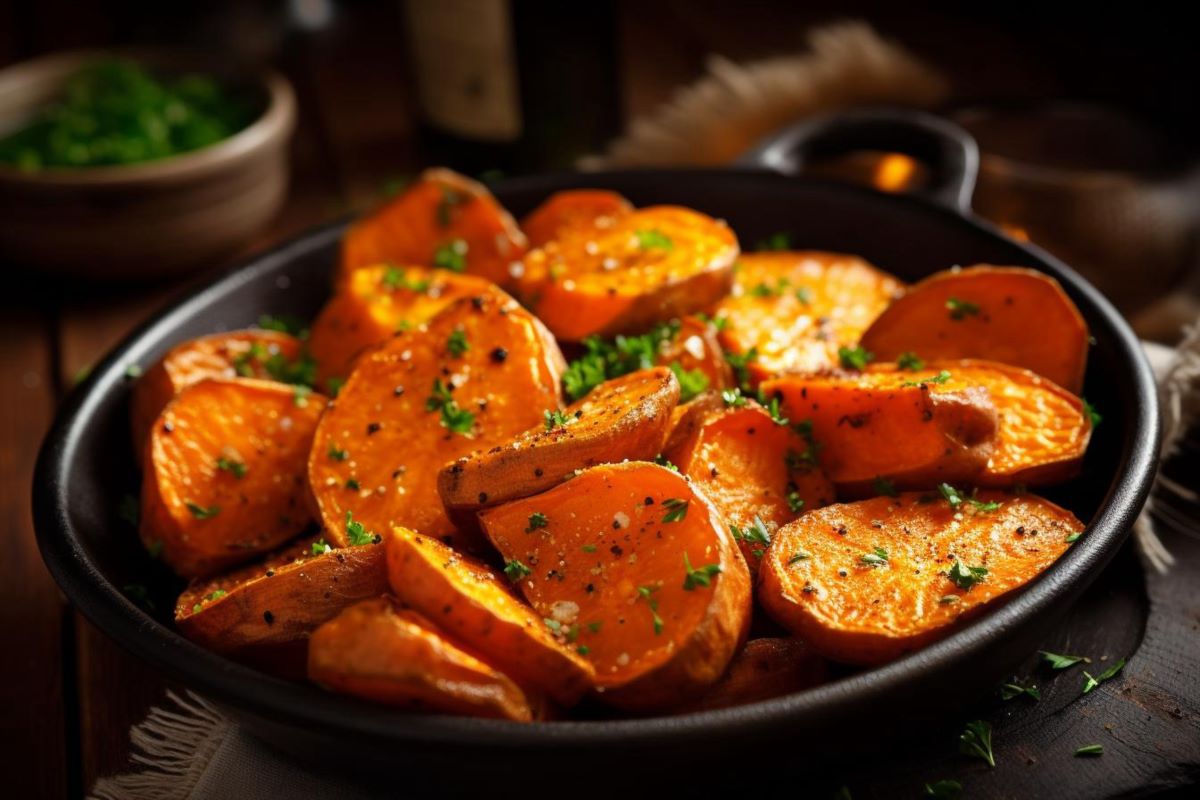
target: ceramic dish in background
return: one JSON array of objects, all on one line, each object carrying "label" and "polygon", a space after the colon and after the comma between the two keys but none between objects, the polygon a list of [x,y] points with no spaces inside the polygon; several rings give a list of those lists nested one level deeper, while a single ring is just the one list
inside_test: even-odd
[{"label": "ceramic dish in background", "polygon": [[57,99],[65,81],[87,64],[117,55],[168,73],[195,72],[212,76],[226,85],[248,95],[261,111],[252,123],[233,135],[207,147],[157,160],[127,165],[46,169],[30,173],[0,164],[0,253],[8,265],[103,280],[150,278],[182,273],[237,250],[275,216],[286,197],[288,178],[288,144],[295,122],[295,100],[290,84],[275,72],[233,69],[222,57],[161,50],[135,50],[111,52],[83,51],[54,54],[0,70],[0,135],[15,131],[40,109]]}]

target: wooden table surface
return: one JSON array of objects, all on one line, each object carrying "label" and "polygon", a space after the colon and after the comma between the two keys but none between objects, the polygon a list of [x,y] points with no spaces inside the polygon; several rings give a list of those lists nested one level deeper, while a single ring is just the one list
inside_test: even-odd
[{"label": "wooden table surface", "polygon": [[[8,288],[0,302],[0,430],[0,629],[5,635],[5,653],[0,661],[0,760],[5,769],[5,797],[80,797],[98,777],[126,769],[129,752],[128,732],[152,704],[162,701],[168,683],[154,670],[128,656],[68,606],[44,569],[34,541],[29,505],[31,471],[38,447],[58,402],[81,374],[138,322],[178,291],[179,283],[107,288],[37,278],[5,263]],[[1081,707],[1072,687],[1044,693],[1045,713],[1010,705],[996,712],[996,723],[1019,734],[998,742],[998,751],[1031,782],[1016,785],[1053,788],[1058,774],[1043,755],[1103,735],[1106,721],[1133,721],[1124,731],[1137,734],[1114,752],[1079,788],[1102,789],[1112,770],[1124,773],[1112,786],[1175,785],[1195,778],[1200,746],[1200,700],[1195,689],[1200,618],[1196,567],[1147,587],[1132,553],[1127,552],[1076,612],[1056,646],[1118,657],[1135,653],[1146,637],[1158,637],[1160,653],[1142,661],[1133,689],[1106,687]],[[293,148],[293,183],[286,209],[246,252],[257,250],[373,201],[390,178],[413,173],[422,166],[404,80],[386,68],[400,42],[393,4],[362,7],[329,29],[288,43],[278,63],[298,92],[300,117]],[[105,42],[115,24],[99,4],[84,12],[63,0],[46,0],[30,8],[0,3],[0,66],[51,49]],[[697,73],[704,51],[693,43],[657,49],[647,37],[653,26],[621,16],[625,111],[640,111],[660,101],[674,84]],[[916,781],[969,774],[986,796],[1021,796],[1008,784],[985,782],[980,769],[954,756],[952,743],[896,767],[854,795],[883,797]],[[1187,536],[1179,540],[1193,564],[1200,563],[1200,545]],[[1143,632],[1147,609],[1157,602],[1168,611]],[[1191,693],[1180,693],[1180,663],[1191,671]],[[1066,760],[1064,770],[1077,771],[1080,764]],[[1063,730],[1078,732],[1058,741]]]}]

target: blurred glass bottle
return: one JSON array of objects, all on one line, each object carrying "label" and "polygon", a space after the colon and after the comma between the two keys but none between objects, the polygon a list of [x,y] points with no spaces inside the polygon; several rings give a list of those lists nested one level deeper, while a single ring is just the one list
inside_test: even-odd
[{"label": "blurred glass bottle", "polygon": [[582,4],[537,0],[404,0],[403,9],[426,160],[473,174],[495,169],[510,173],[571,167],[579,156],[597,150],[618,130],[619,118],[615,3],[602,1]]}]

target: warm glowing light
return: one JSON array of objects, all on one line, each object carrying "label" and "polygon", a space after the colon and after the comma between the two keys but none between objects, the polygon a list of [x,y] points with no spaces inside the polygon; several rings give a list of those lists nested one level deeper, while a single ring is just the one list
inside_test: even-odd
[{"label": "warm glowing light", "polygon": [[1016,240],[1022,242],[1028,242],[1030,239],[1028,232],[1025,228],[1015,225],[1007,223],[1000,223],[1000,227],[1007,235]]},{"label": "warm glowing light", "polygon": [[876,188],[888,192],[899,192],[908,188],[917,171],[917,162],[910,157],[900,154],[886,154],[879,161],[876,167],[873,182]]}]

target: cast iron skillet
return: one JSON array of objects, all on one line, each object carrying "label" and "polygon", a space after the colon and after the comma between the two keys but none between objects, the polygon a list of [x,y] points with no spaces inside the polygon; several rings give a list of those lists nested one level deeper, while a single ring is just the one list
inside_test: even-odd
[{"label": "cast iron skillet", "polygon": [[[727,710],[675,717],[526,724],[436,716],[408,716],[267,676],[196,647],[175,633],[168,620],[178,586],[147,558],[118,506],[138,480],[128,441],[128,364],[149,365],[176,342],[203,334],[251,325],[264,313],[312,317],[326,296],[344,222],[316,230],[202,285],[137,330],[109,354],[64,404],[38,458],[33,497],[38,539],[45,563],[68,597],[92,622],[137,656],[220,705],[271,744],[296,752],[320,753],[321,764],[402,767],[406,787],[415,779],[461,782],[475,775],[528,767],[539,782],[560,775],[586,778],[589,785],[649,770],[672,776],[673,765],[786,746],[792,765],[800,753],[836,751],[868,729],[874,735],[976,698],[1036,648],[1047,629],[1115,554],[1147,496],[1157,457],[1159,422],[1152,376],[1132,332],[1111,305],[1071,269],[1034,247],[1016,243],[969,213],[978,152],[968,136],[936,118],[909,112],[871,112],[833,118],[791,128],[757,148],[735,169],[556,174],[506,180],[494,187],[501,202],[519,216],[556,190],[582,186],[617,190],[637,204],[680,203],[729,221],[746,247],[775,232],[788,231],[800,247],[856,253],[909,281],[955,264],[991,263],[1033,266],[1057,278],[1080,308],[1095,338],[1086,379],[1086,395],[1103,414],[1079,479],[1048,495],[1091,523],[1085,535],[1053,567],[1008,603],[931,647],[881,668],[859,673],[807,692]],[[933,173],[926,199],[900,196],[781,174],[814,156],[852,149],[905,151],[925,161]],[[148,613],[121,590],[129,584],[148,584],[159,612]]]}]

